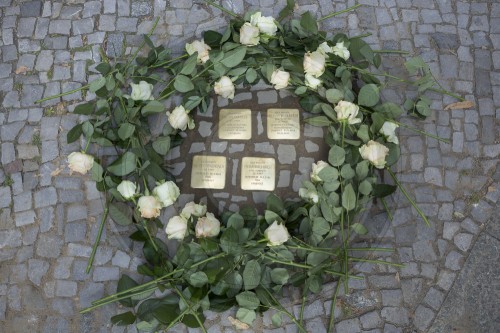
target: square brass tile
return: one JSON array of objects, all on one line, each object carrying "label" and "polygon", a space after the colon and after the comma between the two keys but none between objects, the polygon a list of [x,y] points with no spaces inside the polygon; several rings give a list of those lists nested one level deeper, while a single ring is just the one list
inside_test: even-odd
[{"label": "square brass tile", "polygon": [[267,135],[269,139],[276,139],[295,140],[300,138],[300,115],[298,109],[281,109],[273,108],[267,110]]},{"label": "square brass tile", "polygon": [[191,175],[191,187],[197,189],[223,189],[225,186],[227,163],[225,156],[211,156],[195,155],[193,159]]},{"label": "square brass tile", "polygon": [[221,109],[219,115],[218,133],[219,139],[236,140],[247,140],[251,138],[252,134],[252,128],[251,109]]},{"label": "square brass tile", "polygon": [[247,157],[242,158],[241,177],[241,190],[249,190],[272,191],[275,189],[275,159],[273,158]]}]

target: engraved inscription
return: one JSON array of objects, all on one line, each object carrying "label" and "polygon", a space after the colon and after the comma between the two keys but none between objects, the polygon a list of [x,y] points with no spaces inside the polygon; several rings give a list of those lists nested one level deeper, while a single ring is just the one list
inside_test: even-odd
[{"label": "engraved inscription", "polygon": [[269,139],[300,139],[300,117],[298,109],[268,109],[267,114],[267,134]]},{"label": "engraved inscription", "polygon": [[275,188],[275,158],[244,157],[242,160],[241,179],[241,186],[242,190],[250,190],[273,191]]},{"label": "engraved inscription", "polygon": [[252,127],[251,114],[251,109],[221,109],[219,115],[219,127],[218,134],[220,139],[233,140],[247,140],[251,138]]},{"label": "engraved inscription", "polygon": [[222,189],[225,187],[226,171],[226,157],[222,156],[204,156],[198,155],[193,157],[191,177],[191,187],[197,189]]}]

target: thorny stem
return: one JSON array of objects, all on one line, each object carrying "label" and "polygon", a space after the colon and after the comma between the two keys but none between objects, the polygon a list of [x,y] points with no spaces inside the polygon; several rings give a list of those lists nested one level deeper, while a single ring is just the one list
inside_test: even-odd
[{"label": "thorny stem", "polygon": [[147,225],[147,221],[145,220],[143,220],[143,225],[151,243],[155,251],[158,252],[158,249],[153,237],[152,236],[149,230]]},{"label": "thorny stem", "polygon": [[343,10],[336,12],[330,14],[323,17],[319,19],[318,18],[318,22],[320,22],[330,18],[333,17],[337,16],[350,11],[354,10],[359,7],[363,5],[362,4],[358,4],[356,5]]},{"label": "thorny stem", "polygon": [[265,290],[268,295],[272,300],[273,302],[279,306],[279,309],[276,309],[287,315],[296,325],[299,331],[304,332],[302,333],[307,333],[307,332],[300,322],[287,310],[281,305],[281,303],[276,300],[276,299],[268,289],[263,286],[262,285],[263,290]]},{"label": "thorny stem", "polygon": [[206,333],[207,332],[203,324],[203,323],[199,317],[197,312],[196,311],[192,309],[191,305],[188,301],[184,296],[182,292],[175,286],[173,286],[174,291],[175,291],[186,305],[191,313],[195,318],[199,325],[199,327],[202,331]]},{"label": "thorny stem", "polygon": [[228,10],[217,4],[211,1],[207,0],[205,0],[206,3],[214,7],[215,7],[229,15],[235,18],[241,18],[238,15],[233,12]]},{"label": "thorny stem", "polygon": [[387,261],[379,260],[367,259],[352,257],[348,257],[353,261],[364,262],[376,264],[383,264],[391,266],[400,267],[405,267],[405,265],[403,264],[392,263]]},{"label": "thorny stem", "polygon": [[332,332],[334,325],[335,320],[334,313],[336,302],[337,297],[340,290],[340,279],[337,283],[336,288],[334,295],[332,299],[330,311],[330,318],[328,328],[328,332]]},{"label": "thorny stem", "polygon": [[87,264],[86,270],[86,274],[89,274],[90,271],[94,260],[98,245],[100,241],[102,234],[105,222],[107,218],[109,210],[109,204],[110,203],[106,202],[106,206],[104,210],[103,216],[102,216],[97,236],[93,245],[92,251]]},{"label": "thorny stem", "polygon": [[384,198],[381,198],[381,201],[387,213],[390,220],[391,222],[393,219],[393,217],[388,206],[387,205],[387,204]]},{"label": "thorny stem", "polygon": [[430,226],[430,223],[427,218],[423,212],[416,204],[404,187],[397,178],[395,174],[389,169],[391,168],[386,168],[386,169],[393,179],[398,187],[410,203],[415,209],[417,212],[422,218],[427,225],[428,226]]}]

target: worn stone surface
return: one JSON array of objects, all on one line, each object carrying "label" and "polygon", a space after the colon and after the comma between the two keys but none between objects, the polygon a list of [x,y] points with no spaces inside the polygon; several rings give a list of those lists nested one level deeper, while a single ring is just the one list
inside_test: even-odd
[{"label": "worn stone surface", "polygon": [[[84,96],[79,92],[37,105],[37,99],[80,87],[93,77],[91,62],[100,60],[99,45],[111,59],[131,53],[151,27],[156,16],[161,19],[152,39],[173,49],[175,55],[183,50],[186,42],[200,37],[204,29],[220,30],[230,18],[215,8],[180,0],[28,1],[0,0],[0,162],[0,321],[5,332],[123,332],[121,328],[108,326],[110,316],[123,311],[115,305],[83,316],[77,312],[96,299],[113,292],[121,272],[137,267],[141,256],[125,235],[120,237],[115,227],[108,225],[91,275],[84,273],[102,209],[101,198],[89,176],[71,177],[64,161],[69,153],[80,149],[78,143],[67,145],[65,135],[79,119],[71,113]],[[494,331],[498,322],[498,268],[494,265],[500,236],[498,209],[500,171],[495,170],[500,154],[499,136],[500,98],[495,92],[500,89],[500,5],[493,1],[387,1],[361,0],[362,8],[319,23],[330,35],[342,31],[352,36],[370,32],[369,44],[377,49],[402,49],[421,56],[429,63],[440,84],[474,102],[476,106],[467,110],[442,110],[455,99],[432,94],[434,115],[423,125],[404,118],[405,123],[450,140],[447,144],[399,128],[403,159],[395,168],[401,181],[429,217],[432,227],[426,228],[402,195],[396,194],[388,203],[394,207],[392,226],[383,213],[368,223],[370,232],[365,240],[396,249],[394,253],[373,253],[382,259],[405,264],[404,268],[362,264],[352,268],[366,279],[349,282],[350,296],[340,295],[335,312],[338,332],[403,332]],[[289,193],[298,190],[322,150],[323,129],[306,125],[298,142],[267,140],[265,110],[289,98],[290,92],[277,92],[262,82],[250,89],[240,88],[232,102],[219,98],[197,123],[191,153],[230,154],[228,183],[237,188],[242,156],[254,155],[275,158],[279,168],[276,179],[277,190]],[[245,104],[257,111],[251,142],[216,141],[215,122],[217,108]],[[326,332],[329,313],[330,290],[318,298],[309,299],[304,318],[306,329],[313,332]],[[258,9],[277,18],[284,1],[266,0],[221,1],[223,6],[239,14]],[[354,5],[354,1],[307,0],[299,2],[297,15],[310,9],[318,18]],[[233,209],[248,200],[263,201],[267,192],[241,193],[235,189],[214,195],[217,207]],[[182,178],[191,165],[178,147],[167,158],[173,160],[175,177]],[[210,332],[234,332],[225,315],[209,314]],[[274,328],[265,316],[256,327],[262,332],[296,332],[294,325],[285,319],[283,327]],[[402,58],[392,57],[382,67],[391,71],[402,65]],[[413,92],[388,91],[386,97],[402,99]],[[176,326],[172,332],[194,332],[182,326]],[[29,71],[21,75],[13,72],[24,65]],[[62,115],[56,111],[58,103],[64,103]]]}]

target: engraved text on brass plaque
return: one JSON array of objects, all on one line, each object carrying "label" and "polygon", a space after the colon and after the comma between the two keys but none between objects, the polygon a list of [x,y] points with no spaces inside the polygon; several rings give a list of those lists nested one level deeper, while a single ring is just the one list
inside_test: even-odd
[{"label": "engraved text on brass plaque", "polygon": [[269,139],[300,139],[300,117],[298,109],[267,109],[267,134]]},{"label": "engraved text on brass plaque", "polygon": [[243,157],[242,159],[241,178],[241,186],[242,190],[250,190],[273,191],[275,188],[275,158]]},{"label": "engraved text on brass plaque", "polygon": [[222,156],[204,156],[198,155],[193,157],[191,177],[191,187],[198,189],[222,189],[225,187],[226,171],[226,157]]},{"label": "engraved text on brass plaque", "polygon": [[220,139],[235,140],[247,140],[251,138],[252,127],[251,120],[251,109],[221,109],[219,116],[219,125],[218,134]]}]

